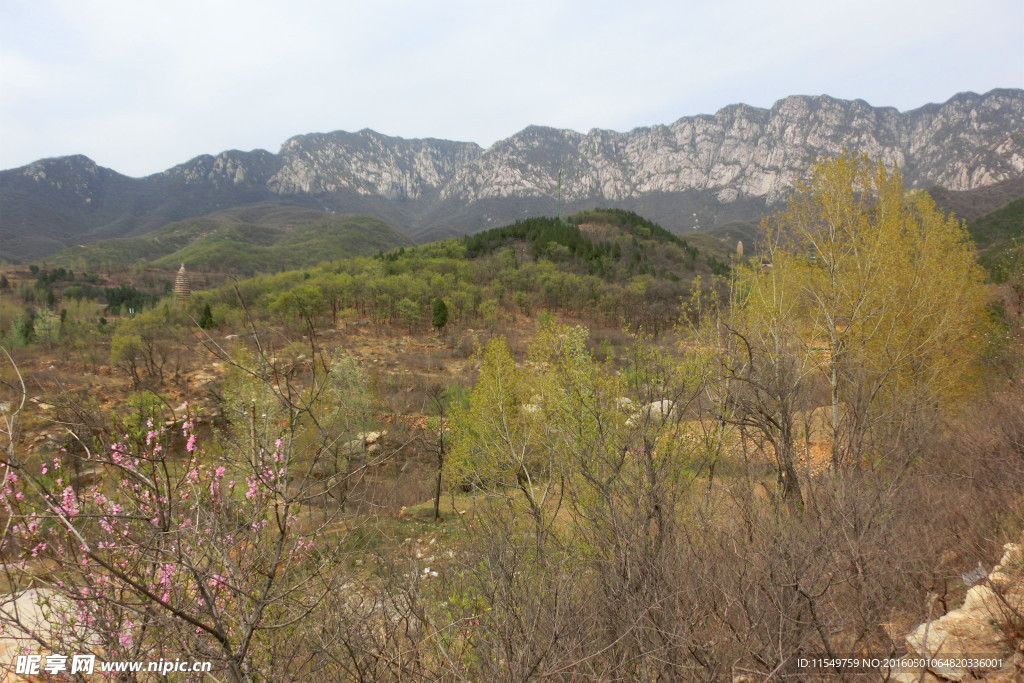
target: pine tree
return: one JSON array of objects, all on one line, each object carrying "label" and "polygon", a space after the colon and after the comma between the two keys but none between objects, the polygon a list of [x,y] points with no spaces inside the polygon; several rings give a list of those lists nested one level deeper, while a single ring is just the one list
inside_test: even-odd
[{"label": "pine tree", "polygon": [[448,319],[448,309],[443,299],[439,297],[434,299],[432,306],[432,324],[439,332],[446,326]]},{"label": "pine tree", "polygon": [[199,327],[203,329],[208,329],[214,326],[214,321],[209,303],[205,303],[200,319],[198,323]]}]

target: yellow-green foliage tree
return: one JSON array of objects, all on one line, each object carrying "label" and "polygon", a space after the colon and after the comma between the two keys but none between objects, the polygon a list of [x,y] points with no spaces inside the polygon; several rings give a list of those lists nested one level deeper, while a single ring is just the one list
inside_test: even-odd
[{"label": "yellow-green foliage tree", "polygon": [[900,423],[922,406],[950,406],[969,396],[976,386],[979,354],[984,344],[987,296],[984,274],[963,224],[939,211],[927,193],[906,191],[900,172],[862,156],[846,154],[813,166],[809,180],[797,183],[783,210],[767,222],[767,251],[775,276],[750,275],[747,290],[753,293],[785,283],[799,297],[797,330],[805,353],[810,353],[829,390],[828,419],[832,442],[832,465],[838,470],[872,454],[871,435]]},{"label": "yellow-green foliage tree", "polygon": [[779,491],[783,497],[794,503],[802,503],[796,467],[797,457],[798,413],[808,408],[808,390],[816,371],[814,345],[801,337],[801,331],[813,328],[801,319],[801,269],[786,266],[762,270],[759,263],[736,267],[732,294],[726,309],[706,320],[700,331],[699,348],[719,348],[717,377],[708,383],[711,402],[721,422],[735,425],[746,433],[753,432],[768,443],[777,468]]},{"label": "yellow-green foliage tree", "polygon": [[535,517],[539,518],[550,484],[548,454],[540,448],[539,425],[539,407],[531,403],[530,377],[516,367],[507,343],[502,336],[491,340],[478,354],[481,364],[480,375],[472,391],[468,408],[453,412],[452,452],[447,471],[454,482],[480,490],[503,492],[520,491]]}]

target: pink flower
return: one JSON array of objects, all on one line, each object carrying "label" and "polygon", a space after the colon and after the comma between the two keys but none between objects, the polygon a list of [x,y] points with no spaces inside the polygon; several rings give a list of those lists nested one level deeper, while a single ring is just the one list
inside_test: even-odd
[{"label": "pink flower", "polygon": [[80,510],[74,489],[69,484],[62,493],[61,509],[68,517],[72,517],[78,514]]},{"label": "pink flower", "polygon": [[186,446],[186,451],[191,452],[195,451],[195,446],[196,436],[195,434],[191,434],[188,439]]},{"label": "pink flower", "polygon": [[119,641],[122,647],[127,648],[131,645],[132,639],[131,635],[129,632],[132,627],[133,629],[133,623],[130,621],[126,621],[124,626],[125,632],[119,636]]}]

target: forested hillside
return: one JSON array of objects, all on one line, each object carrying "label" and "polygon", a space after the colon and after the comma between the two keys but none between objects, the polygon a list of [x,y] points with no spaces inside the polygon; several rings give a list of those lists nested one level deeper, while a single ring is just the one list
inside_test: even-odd
[{"label": "forested hillside", "polygon": [[352,256],[367,255],[394,247],[412,244],[410,240],[383,221],[368,216],[350,215],[335,216],[295,206],[268,203],[220,212],[171,224],[144,236],[107,239],[62,250],[45,261],[56,266],[88,271],[120,269],[139,263],[174,269],[181,263],[188,263],[190,269],[251,274],[284,270]]}]

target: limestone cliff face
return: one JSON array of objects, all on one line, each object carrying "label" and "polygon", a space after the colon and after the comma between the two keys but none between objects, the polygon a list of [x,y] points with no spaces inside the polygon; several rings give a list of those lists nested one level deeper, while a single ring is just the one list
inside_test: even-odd
[{"label": "limestone cliff face", "polygon": [[492,147],[458,171],[441,192],[443,197],[472,201],[492,197],[551,195],[557,186],[557,171],[563,169],[562,196],[568,200],[636,198],[654,192],[715,191],[720,202],[729,203],[744,195],[775,201],[819,156],[839,154],[844,148],[900,165],[910,186],[940,185],[955,190],[971,189],[1024,175],[1024,93],[1018,90],[997,90],[984,95],[962,94],[941,105],[931,105],[902,114],[891,108],[873,108],[862,101],[844,101],[826,97],[788,97],[767,110],[741,105],[726,107],[714,115],[682,118],[671,125],[639,128],[624,134],[596,129],[585,135],[576,132],[532,127]]},{"label": "limestone cliff face", "polygon": [[430,139],[405,140],[367,131],[301,135],[288,140],[277,154],[259,150],[198,157],[157,175],[135,179],[101,168],[85,157],[49,159],[0,173],[0,239],[7,258],[35,257],[80,241],[147,232],[171,221],[260,201],[288,201],[327,211],[372,213],[421,240],[481,230],[533,213],[552,213],[561,169],[563,209],[613,205],[634,209],[674,230],[686,230],[736,218],[756,220],[764,206],[778,200],[817,158],[846,149],[898,164],[910,186],[970,190],[1024,177],[1024,90],[995,90],[983,95],[967,93],[908,112],[826,97],[789,96],[768,109],[733,104],[712,115],[687,117],[670,124],[619,132],[596,129],[586,133],[532,126],[483,150],[477,144]]},{"label": "limestone cliff face", "polygon": [[368,129],[354,134],[341,132],[299,136],[286,141],[280,151],[280,168],[267,182],[268,189],[281,195],[333,193],[346,188],[362,195],[374,195],[389,199],[418,199],[436,195],[439,188],[454,175],[457,169],[480,154],[481,149],[476,144],[435,140],[408,140],[384,136]]},{"label": "limestone cliff face", "polygon": [[906,113],[828,97],[788,97],[766,110],[743,105],[728,106],[715,114],[682,118],[669,125],[640,128],[624,133],[596,129],[586,133],[533,126],[484,150],[474,144],[429,139],[409,140],[385,136],[368,130],[297,136],[285,142],[275,159],[245,158],[238,152],[194,160],[189,168],[177,167],[191,178],[197,174],[211,182],[257,182],[276,195],[321,195],[345,190],[391,200],[450,199],[469,203],[489,198],[550,197],[557,191],[558,171],[563,170],[562,196],[568,201],[593,199],[622,200],[657,192],[712,191],[725,204],[745,195],[775,201],[819,156],[839,154],[844,148],[900,165],[910,186],[940,185],[952,190],[968,190],[1024,175],[1024,90],[997,90],[984,95],[960,94],[941,105],[929,105]]}]

